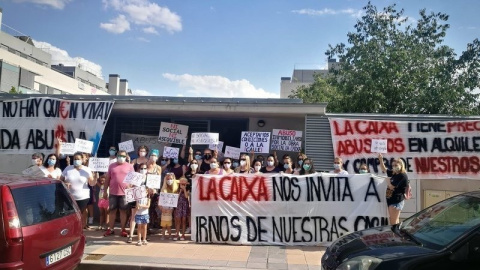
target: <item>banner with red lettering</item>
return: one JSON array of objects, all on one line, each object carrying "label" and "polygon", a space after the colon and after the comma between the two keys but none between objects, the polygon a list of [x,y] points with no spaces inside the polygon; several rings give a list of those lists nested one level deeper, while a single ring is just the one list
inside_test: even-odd
[{"label": "banner with red lettering", "polygon": [[336,118],[330,118],[331,133],[334,155],[343,159],[344,169],[351,173],[357,172],[362,163],[366,163],[371,171],[376,173],[380,171],[378,154],[371,152],[372,140],[387,140],[386,151],[383,155],[384,161],[387,167],[394,158],[402,158],[406,166],[407,173],[411,179],[429,179],[464,178],[480,179],[479,175],[480,169],[480,120],[445,121],[441,122],[395,121],[382,121]]},{"label": "banner with red lettering", "polygon": [[198,243],[217,243],[259,245],[312,245],[327,244],[350,232],[388,224],[386,199],[385,195],[387,184],[384,178],[369,174],[343,175],[317,173],[303,176],[280,174],[266,174],[198,175],[193,179],[191,199],[192,209],[192,240]]}]

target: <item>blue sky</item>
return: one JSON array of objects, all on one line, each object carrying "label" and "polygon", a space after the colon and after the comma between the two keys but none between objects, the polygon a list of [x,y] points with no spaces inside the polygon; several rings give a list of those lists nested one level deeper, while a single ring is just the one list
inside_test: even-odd
[{"label": "blue sky", "polygon": [[[3,10],[2,31],[12,33],[11,27],[35,40],[37,46],[48,48],[54,57],[54,62],[61,62],[65,64],[78,63],[107,79],[109,74],[119,74],[121,78],[128,79],[130,88],[137,94],[169,96],[250,97],[279,97],[281,76],[291,76],[293,68],[323,68],[326,64],[325,52],[330,44],[345,42],[347,33],[354,30],[354,25],[368,1],[340,0],[323,1],[303,0],[245,0],[241,1],[211,0],[101,0],[1,0],[0,5]],[[448,13],[450,28],[444,42],[459,54],[465,49],[467,43],[480,36],[480,20],[477,13],[480,8],[480,0],[424,0],[394,1],[378,0],[371,2],[380,9],[392,2],[405,9],[405,15],[415,21],[421,8],[436,12]]]}]

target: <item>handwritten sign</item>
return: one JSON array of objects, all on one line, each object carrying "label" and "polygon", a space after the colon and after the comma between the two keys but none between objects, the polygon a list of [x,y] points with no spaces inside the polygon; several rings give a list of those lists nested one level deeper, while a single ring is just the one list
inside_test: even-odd
[{"label": "handwritten sign", "polygon": [[177,207],[178,202],[179,194],[172,193],[168,193],[160,192],[159,201],[158,200],[158,205],[166,207]]},{"label": "handwritten sign", "polygon": [[218,152],[222,152],[223,146],[224,146],[224,142],[222,141],[220,141],[216,144],[211,144],[209,145],[209,149],[213,150],[217,150]]},{"label": "handwritten sign", "polygon": [[168,143],[181,144],[186,145],[187,138],[188,134],[188,126],[165,122],[161,122],[159,135],[157,140],[161,142]]},{"label": "handwritten sign", "polygon": [[75,138],[75,152],[92,153],[93,146],[93,142],[91,141]]},{"label": "handwritten sign", "polygon": [[88,166],[92,171],[101,172],[107,172],[110,164],[110,162],[109,158],[101,158],[91,157],[89,160],[89,166]]},{"label": "handwritten sign", "polygon": [[219,140],[219,134],[217,133],[192,133],[191,136],[191,145],[198,145],[209,144],[207,145],[214,144],[218,144]]},{"label": "handwritten sign", "polygon": [[239,159],[241,151],[240,148],[233,147],[229,146],[226,146],[225,151],[224,157],[227,157],[235,159]]},{"label": "handwritten sign", "polygon": [[132,139],[127,141],[119,143],[119,150],[123,150],[127,152],[127,153],[134,152],[135,150]]},{"label": "handwritten sign", "polygon": [[387,153],[387,140],[385,139],[372,139],[371,150],[372,153]]},{"label": "handwritten sign", "polygon": [[62,142],[61,145],[61,149],[60,154],[69,155],[73,155],[75,152],[75,143],[68,143]]},{"label": "handwritten sign", "polygon": [[123,183],[130,184],[136,186],[140,186],[143,182],[145,178],[145,175],[135,172],[132,171],[127,174],[123,182]]},{"label": "handwritten sign", "polygon": [[178,158],[179,154],[179,148],[169,147],[165,146],[167,147],[164,147],[163,157],[168,158]]},{"label": "handwritten sign", "polygon": [[133,142],[134,149],[138,149],[140,145],[141,146],[144,145],[148,147],[148,149],[158,149],[159,153],[163,153],[163,148],[166,144],[166,143],[158,141],[158,136],[151,136],[139,134],[121,133],[121,137],[120,141],[125,141],[132,140]]},{"label": "handwritten sign", "polygon": [[243,131],[241,135],[241,146],[240,148],[242,152],[247,152],[249,153],[253,151],[253,152],[258,153],[269,153],[270,136],[270,132],[259,132]]},{"label": "handwritten sign", "polygon": [[272,133],[271,144],[271,150],[287,151],[296,152],[301,152],[302,136],[302,131],[289,130],[281,129],[273,129]]},{"label": "handwritten sign", "polygon": [[152,174],[147,174],[146,181],[146,185],[148,188],[159,189],[160,189],[161,180],[161,176],[160,175]]},{"label": "handwritten sign", "polygon": [[125,189],[125,197],[127,202],[133,202],[147,197],[147,192],[145,188],[146,187],[136,186],[138,187],[129,188]]},{"label": "handwritten sign", "polygon": [[24,175],[35,176],[45,176],[45,174],[38,166],[34,165],[35,166],[30,166],[30,167],[22,171],[23,176]]}]

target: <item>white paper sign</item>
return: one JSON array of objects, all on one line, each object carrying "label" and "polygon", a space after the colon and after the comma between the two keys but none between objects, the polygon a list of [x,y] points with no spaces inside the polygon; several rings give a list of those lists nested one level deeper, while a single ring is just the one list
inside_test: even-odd
[{"label": "white paper sign", "polygon": [[213,150],[217,150],[218,152],[222,152],[224,144],[224,142],[223,141],[219,141],[218,144],[211,144],[209,145],[209,149]]},{"label": "white paper sign", "polygon": [[249,153],[253,151],[255,153],[269,153],[270,136],[270,132],[259,132],[243,131],[241,135],[241,146],[240,148],[242,152],[246,152]]},{"label": "white paper sign", "polygon": [[125,197],[127,202],[133,202],[147,197],[147,192],[145,188],[146,187],[142,187],[138,186],[139,187],[136,187],[125,189]]},{"label": "white paper sign", "polygon": [[161,176],[160,175],[152,174],[147,174],[146,181],[146,185],[148,188],[159,189],[160,189],[161,180]]},{"label": "white paper sign", "polygon": [[165,122],[161,122],[159,136],[157,140],[161,142],[168,143],[181,144],[186,145],[187,138],[188,134],[188,126]]},{"label": "white paper sign", "polygon": [[179,194],[173,193],[168,193],[160,192],[159,201],[158,200],[158,205],[166,207],[173,207],[173,208],[177,207],[178,202]]},{"label": "white paper sign", "polygon": [[132,140],[130,140],[123,142],[119,143],[119,150],[123,150],[127,152],[128,153],[133,152],[135,151],[134,147],[133,142]]},{"label": "white paper sign", "polygon": [[224,157],[226,158],[227,157],[235,159],[239,159],[240,158],[240,154],[241,152],[240,148],[233,147],[229,146],[226,146],[225,151]]},{"label": "white paper sign", "polygon": [[164,147],[163,157],[168,158],[178,158],[179,154],[179,148],[169,147],[165,146],[167,147]]},{"label": "white paper sign", "polygon": [[75,143],[68,143],[62,142],[61,145],[61,149],[60,154],[69,155],[73,155],[75,152]]},{"label": "white paper sign", "polygon": [[75,138],[75,152],[91,153],[93,148],[93,142],[91,141]]},{"label": "white paper sign", "polygon": [[42,177],[40,176],[45,176],[45,174],[38,166],[34,165],[35,166],[30,166],[30,167],[22,171],[22,174],[25,175],[33,176],[37,176]]},{"label": "white paper sign", "polygon": [[191,145],[201,145],[208,144],[206,145],[214,144],[218,144],[219,140],[219,134],[217,133],[192,133],[191,136]]},{"label": "white paper sign", "polygon": [[140,186],[144,180],[145,179],[145,175],[143,175],[143,174],[131,171],[126,176],[123,182],[123,183],[130,184],[136,186]]},{"label": "white paper sign", "polygon": [[296,152],[301,152],[302,136],[302,131],[289,130],[281,129],[273,129],[272,133],[271,144],[271,150],[285,151]]},{"label": "white paper sign", "polygon": [[89,166],[88,166],[92,171],[99,172],[107,172],[110,164],[110,159],[108,158],[101,158],[91,157],[88,162]]},{"label": "white paper sign", "polygon": [[385,139],[372,139],[371,148],[371,152],[374,153],[387,153],[387,140]]}]

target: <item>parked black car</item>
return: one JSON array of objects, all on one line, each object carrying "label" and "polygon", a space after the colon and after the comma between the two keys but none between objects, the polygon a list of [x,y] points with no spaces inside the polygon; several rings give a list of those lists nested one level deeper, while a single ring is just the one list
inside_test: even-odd
[{"label": "parked black car", "polygon": [[459,195],[445,200],[425,209],[396,225],[372,228],[352,233],[338,239],[329,246],[322,258],[322,266],[324,270],[365,270],[422,269],[449,270],[480,269],[480,190]]}]

